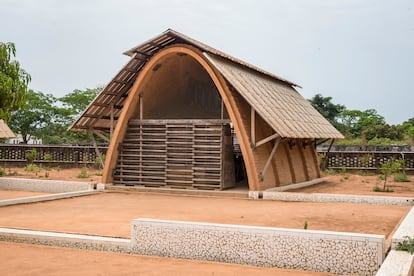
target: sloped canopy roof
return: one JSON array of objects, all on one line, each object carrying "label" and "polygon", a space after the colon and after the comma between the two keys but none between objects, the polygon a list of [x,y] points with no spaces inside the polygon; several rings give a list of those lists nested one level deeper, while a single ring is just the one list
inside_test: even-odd
[{"label": "sloped canopy roof", "polygon": [[200,49],[210,62],[237,91],[255,110],[281,137],[294,138],[344,138],[341,134],[298,93],[294,88],[300,86],[224,53],[175,31],[169,29],[160,35],[140,45],[125,52],[124,54],[131,56],[131,60],[126,64],[74,123],[70,130],[81,131],[86,131],[93,129],[109,131],[111,114],[116,122],[131,87],[145,64],[155,53],[168,46],[175,44],[187,44]]},{"label": "sloped canopy roof", "polygon": [[13,133],[13,132],[4,121],[4,120],[1,119],[0,122],[0,138],[13,138],[17,136]]}]

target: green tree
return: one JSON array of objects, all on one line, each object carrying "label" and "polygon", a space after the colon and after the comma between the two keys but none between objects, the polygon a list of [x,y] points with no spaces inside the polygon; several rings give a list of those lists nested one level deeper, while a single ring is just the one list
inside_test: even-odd
[{"label": "green tree", "polygon": [[71,119],[73,120],[83,112],[97,95],[99,94],[103,87],[96,87],[98,88],[90,89],[88,88],[84,90],[77,89],[63,97],[59,98],[59,101],[62,102],[64,108],[68,110],[71,115]]},{"label": "green tree", "polygon": [[344,110],[341,114],[339,120],[342,124],[347,133],[353,138],[360,138],[363,132],[364,131],[371,127],[386,125],[384,117],[378,114],[376,110],[372,109],[369,109],[364,111],[356,110]]},{"label": "green tree", "polygon": [[21,68],[19,62],[13,59],[16,55],[16,49],[14,44],[10,42],[6,43],[0,42],[0,118],[7,120],[10,118],[12,112],[17,110],[24,105],[28,84],[31,79],[30,75],[25,70]]},{"label": "green tree", "polygon": [[314,97],[309,100],[308,100],[314,108],[332,124],[337,127],[338,125],[337,119],[340,114],[345,110],[345,105],[335,104],[332,101],[332,97],[324,97],[320,94],[316,94]]},{"label": "green tree", "polygon": [[25,105],[18,111],[13,112],[9,124],[13,131],[22,135],[23,141],[25,143],[33,136],[43,139],[44,136],[51,134],[51,125],[54,121],[56,116],[56,108],[53,106],[57,99],[50,94],[45,94],[41,92],[35,92],[31,90],[27,93],[27,99]]},{"label": "green tree", "polygon": [[21,134],[25,144],[33,136],[42,139],[44,144],[82,143],[90,143],[90,139],[88,135],[84,133],[74,132],[67,131],[76,116],[86,108],[93,99],[99,93],[100,88],[95,89],[77,90],[59,99],[50,94],[45,94],[41,92],[29,91],[27,95],[27,100],[25,106],[20,110],[13,113],[9,123],[11,128],[17,133]]},{"label": "green tree", "polygon": [[410,142],[414,142],[414,118],[411,118],[401,124],[400,127],[402,129],[404,138],[405,139]]}]

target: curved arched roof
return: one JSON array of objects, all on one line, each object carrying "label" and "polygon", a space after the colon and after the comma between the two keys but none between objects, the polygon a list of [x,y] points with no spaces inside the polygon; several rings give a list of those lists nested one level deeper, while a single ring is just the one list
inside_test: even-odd
[{"label": "curved arched roof", "polygon": [[226,80],[281,137],[288,138],[344,138],[341,134],[298,93],[294,88],[300,86],[240,60],[184,35],[172,30],[168,30],[160,35],[124,53],[132,58],[111,81],[72,125],[70,130],[81,131],[97,130],[109,132],[111,124],[117,120],[130,89],[143,67],[154,54],[171,45],[178,44],[186,44],[198,48],[215,68],[219,71]]}]

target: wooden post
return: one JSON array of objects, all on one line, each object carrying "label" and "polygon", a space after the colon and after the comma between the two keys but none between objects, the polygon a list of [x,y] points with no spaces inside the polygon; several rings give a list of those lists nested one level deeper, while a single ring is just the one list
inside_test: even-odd
[{"label": "wooden post", "polygon": [[114,127],[114,103],[111,103],[110,110],[110,138],[112,138]]},{"label": "wooden post", "polygon": [[254,148],[255,146],[255,111],[253,107],[251,107],[251,136],[250,134],[251,138],[251,147]]},{"label": "wooden post", "polygon": [[320,169],[324,170],[326,169],[328,162],[328,155],[335,140],[336,139],[332,139],[330,144],[328,148],[326,154],[325,152],[325,156],[322,166],[322,168]]},{"label": "wooden post", "polygon": [[256,148],[272,140],[279,138],[281,136],[278,134],[274,134],[269,136],[268,137],[261,140],[256,143],[255,144],[255,148]]},{"label": "wooden post", "polygon": [[304,151],[304,142],[307,142],[303,140],[301,140],[299,144],[298,142],[298,148],[301,160],[302,166],[305,176],[306,181],[309,181],[310,179],[307,164]]},{"label": "wooden post", "polygon": [[139,93],[139,97],[140,113],[140,120],[143,120],[143,93],[141,93],[140,95]]},{"label": "wooden post", "polygon": [[292,159],[291,154],[289,147],[287,143],[284,143],[284,147],[288,162],[289,166],[289,169],[291,177],[292,184],[295,183],[296,183],[296,176],[294,168]]},{"label": "wooden post", "polygon": [[92,132],[90,131],[88,132],[93,142],[93,145],[96,153],[100,161],[102,168],[104,167],[104,164],[101,152],[98,149],[96,141],[94,136]]},{"label": "wooden post", "polygon": [[224,118],[224,105],[222,97],[221,99],[220,97],[221,101],[221,120],[225,119]]},{"label": "wooden post", "polygon": [[279,137],[275,142],[275,143],[271,152],[265,165],[263,169],[259,174],[259,178],[261,182],[262,180],[263,182],[264,176],[271,162],[273,157],[276,152],[278,146],[281,140]]}]

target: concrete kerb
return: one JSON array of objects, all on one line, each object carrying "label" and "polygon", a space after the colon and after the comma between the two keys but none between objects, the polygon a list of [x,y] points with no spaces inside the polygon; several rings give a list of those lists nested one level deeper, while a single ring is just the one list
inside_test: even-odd
[{"label": "concrete kerb", "polygon": [[0,177],[0,189],[15,190],[22,190],[38,192],[56,193],[73,192],[78,191],[93,190],[97,189],[98,184],[85,182],[66,181],[60,180],[46,180],[34,179],[12,178],[8,178]]},{"label": "concrete kerb", "polygon": [[291,201],[316,202],[332,202],[345,203],[368,204],[393,205],[410,206],[414,205],[414,198],[404,197],[373,196],[363,195],[334,194],[311,193],[311,194],[304,193],[282,192],[277,192],[270,190],[266,190],[261,192],[253,191],[249,192],[249,197],[256,199],[262,198],[268,200]]},{"label": "concrete kerb", "polygon": [[407,214],[401,223],[398,228],[394,233],[392,237],[391,246],[392,250],[393,248],[394,250],[398,243],[403,241],[407,236],[413,238],[414,238],[414,208],[411,208],[411,209]]},{"label": "concrete kerb", "polygon": [[0,178],[0,189],[13,190],[21,190],[39,192],[53,193],[54,194],[28,197],[12,199],[0,200],[0,207],[5,206],[46,201],[82,196],[98,193],[98,192],[103,190],[105,186],[103,184],[99,184],[83,182],[49,180],[27,179],[5,178]]},{"label": "concrete kerb", "polygon": [[411,276],[413,272],[414,264],[414,255],[408,253],[404,251],[396,251],[395,249],[399,242],[401,242],[408,236],[414,238],[414,208],[411,208],[401,223],[398,228],[394,233],[392,237],[391,244],[391,250],[387,256],[376,275],[377,276]]},{"label": "concrete kerb", "polygon": [[107,237],[76,234],[71,234],[55,232],[37,231],[6,228],[0,228],[0,241],[11,242],[25,243],[42,245],[66,247],[80,249],[126,253],[130,253],[130,239]]},{"label": "concrete kerb", "polygon": [[25,204],[39,202],[48,201],[67,198],[83,196],[99,193],[99,191],[95,190],[89,190],[87,191],[79,191],[62,193],[47,195],[43,195],[37,196],[27,197],[12,199],[0,200],[0,207],[21,204]]}]

